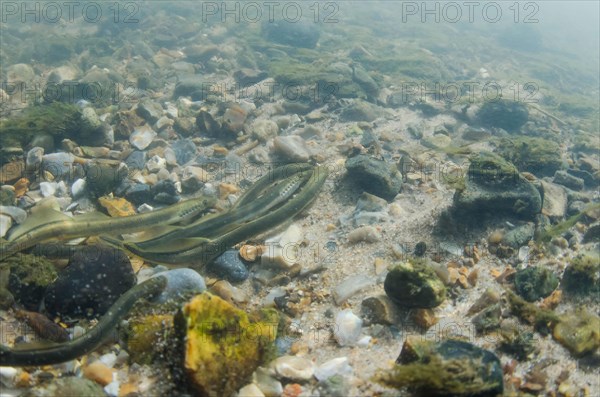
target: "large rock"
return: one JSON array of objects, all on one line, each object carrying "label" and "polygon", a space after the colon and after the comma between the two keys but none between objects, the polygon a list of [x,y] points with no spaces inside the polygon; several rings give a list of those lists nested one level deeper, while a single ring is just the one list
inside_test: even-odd
[{"label": "large rock", "polygon": [[520,102],[511,101],[502,99],[503,100],[488,101],[483,104],[477,114],[477,117],[482,125],[489,127],[501,128],[510,132],[519,130],[528,120],[529,114],[526,105]]},{"label": "large rock", "polygon": [[456,220],[464,221],[481,221],[481,214],[494,214],[510,216],[525,219],[533,219],[541,212],[542,204],[541,195],[535,186],[521,175],[513,165],[495,154],[486,151],[472,157],[468,173],[465,177],[464,187],[457,190],[454,197],[453,210]]},{"label": "large rock", "polygon": [[58,279],[48,287],[44,299],[46,309],[51,315],[74,316],[99,316],[107,312],[111,305],[124,293],[135,285],[136,279],[127,255],[121,250],[105,246],[97,245],[83,247],[75,251],[67,266],[59,275]]},{"label": "large rock", "polygon": [[400,192],[402,181],[402,177],[395,166],[389,164],[384,161],[365,155],[358,155],[348,159],[345,164],[350,178],[357,181],[362,188],[367,192],[390,201]]},{"label": "large rock", "polygon": [[307,19],[296,22],[287,22],[289,21],[279,19],[277,20],[265,22],[262,27],[262,32],[268,40],[281,44],[304,48],[314,48],[316,45],[319,38],[320,34],[317,24]]}]

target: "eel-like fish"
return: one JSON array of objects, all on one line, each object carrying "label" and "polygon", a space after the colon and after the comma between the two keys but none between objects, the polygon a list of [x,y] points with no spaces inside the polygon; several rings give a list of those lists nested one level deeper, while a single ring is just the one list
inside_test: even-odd
[{"label": "eel-like fish", "polygon": [[129,311],[140,298],[156,297],[163,291],[167,284],[167,278],[163,276],[155,276],[135,286],[119,298],[99,321],[96,326],[80,337],[68,342],[56,344],[43,348],[29,348],[25,345],[13,348],[0,344],[0,366],[36,366],[56,364],[68,361],[77,358],[94,350],[103,343],[117,324]]},{"label": "eel-like fish", "polygon": [[[8,242],[0,245],[0,261],[16,253],[31,247],[40,242],[52,239],[66,240],[81,237],[111,233],[125,234],[143,230],[158,224],[171,224],[192,219],[200,213],[213,206],[217,202],[215,197],[202,196],[197,198],[186,200],[171,206],[145,213],[122,217],[109,217],[100,213],[91,213],[77,216],[72,218],[59,212],[51,210],[46,210],[48,217],[44,219],[46,214],[39,213],[31,217],[18,227],[10,234]],[[46,222],[40,224],[40,218]]]}]

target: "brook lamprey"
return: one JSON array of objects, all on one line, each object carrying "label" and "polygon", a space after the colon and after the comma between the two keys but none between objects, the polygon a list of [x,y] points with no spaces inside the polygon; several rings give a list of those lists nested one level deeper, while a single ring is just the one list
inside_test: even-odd
[{"label": "brook lamprey", "polygon": [[0,261],[16,253],[31,247],[40,242],[53,239],[64,240],[108,233],[114,234],[116,232],[120,234],[130,233],[146,229],[154,225],[179,223],[192,219],[214,205],[216,201],[214,197],[202,196],[161,209],[145,213],[122,217],[109,217],[100,213],[93,213],[81,215],[72,218],[57,211],[51,210],[43,210],[43,213],[34,215],[10,232],[8,242],[0,244]]},{"label": "brook lamprey", "polygon": [[56,364],[68,361],[89,353],[101,345],[119,322],[129,311],[140,298],[148,298],[155,297],[163,291],[167,284],[167,278],[163,276],[155,276],[135,286],[119,298],[99,321],[96,326],[80,337],[69,342],[57,344],[44,348],[27,348],[27,345],[11,348],[0,344],[0,366],[35,366]]},{"label": "brook lamprey", "polygon": [[[210,237],[199,235],[188,238],[174,240],[149,249],[143,249],[135,243],[127,242],[123,246],[133,253],[151,262],[176,265],[185,264],[192,264],[198,266],[206,264],[218,256],[228,248],[255,235],[261,234],[290,219],[304,209],[316,198],[328,175],[328,170],[324,167],[314,167],[311,171],[306,173],[309,177],[302,178],[302,185],[292,191],[297,193],[292,197],[288,190],[283,189],[289,198],[278,206],[258,213],[251,219],[240,222],[235,222],[227,232],[219,235]],[[242,208],[247,208],[248,204],[236,208],[243,212]],[[289,178],[295,178],[294,174]]]}]

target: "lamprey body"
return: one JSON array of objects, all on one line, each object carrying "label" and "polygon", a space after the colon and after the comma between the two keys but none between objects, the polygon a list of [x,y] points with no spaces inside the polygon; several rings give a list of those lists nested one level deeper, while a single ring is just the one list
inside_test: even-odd
[{"label": "lamprey body", "polygon": [[[71,218],[61,213],[52,211],[54,217],[61,219],[37,225],[32,224],[40,221],[35,219],[21,225],[10,235],[8,243],[1,244],[0,261],[16,253],[31,247],[40,242],[52,239],[65,240],[76,238],[109,233],[114,235],[116,233],[121,234],[130,233],[143,230],[155,225],[177,223],[192,219],[199,214],[215,204],[216,198],[203,196],[198,198],[191,199],[162,209],[145,213],[122,217],[109,217],[99,213],[85,214]],[[35,215],[30,218],[39,218]]]},{"label": "lamprey body", "polygon": [[[324,167],[314,167],[311,171],[303,173],[302,184],[294,189],[293,183],[288,189],[282,188],[281,192],[288,199],[278,205],[256,214],[250,219],[244,216],[242,221],[236,221],[228,231],[222,234],[213,236],[199,235],[184,239],[173,240],[168,244],[164,244],[148,249],[142,249],[137,243],[125,243],[124,247],[133,253],[151,262],[177,265],[184,264],[204,265],[215,258],[228,248],[255,235],[263,233],[290,219],[304,209],[316,198],[328,175],[328,170]],[[242,213],[251,204],[249,203],[233,209]],[[298,177],[293,175],[287,179],[293,181]],[[257,198],[252,199],[260,201],[261,196],[257,194]],[[292,196],[293,192],[297,193]]]},{"label": "lamprey body", "polygon": [[53,345],[49,347],[28,349],[26,346],[17,348],[10,348],[4,345],[0,345],[0,366],[34,366],[58,364],[74,359],[90,352],[99,347],[119,322],[129,311],[140,298],[156,297],[163,291],[167,284],[167,278],[163,276],[156,276],[134,287],[119,298],[99,321],[96,326],[80,337],[71,341]]}]

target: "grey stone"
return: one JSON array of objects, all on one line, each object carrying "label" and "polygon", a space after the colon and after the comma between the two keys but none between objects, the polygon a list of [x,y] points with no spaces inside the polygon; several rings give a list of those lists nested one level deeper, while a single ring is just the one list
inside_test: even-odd
[{"label": "grey stone", "polygon": [[571,175],[563,170],[558,170],[554,175],[554,183],[564,186],[577,191],[583,190],[584,184],[584,180],[575,176]]},{"label": "grey stone", "polygon": [[157,135],[155,131],[151,127],[147,125],[143,125],[136,128],[129,138],[130,142],[133,146],[139,150],[143,150],[147,148],[152,142]]},{"label": "grey stone", "polygon": [[150,123],[153,124],[163,115],[163,111],[162,106],[158,103],[149,99],[144,99],[137,105],[137,109],[136,111],[139,116],[143,118]]},{"label": "grey stone", "polygon": [[550,218],[555,220],[565,216],[567,207],[567,195],[565,189],[561,186],[541,180],[541,184],[544,193],[543,198],[543,212]]},{"label": "grey stone", "polygon": [[206,285],[204,279],[199,273],[192,269],[186,268],[180,268],[154,274],[152,278],[159,276],[163,276],[167,278],[167,285],[161,294],[154,299],[156,302],[161,303],[184,296],[184,294],[191,292],[198,293],[203,293],[206,289]]},{"label": "grey stone", "polygon": [[291,135],[293,136],[279,136],[274,139],[274,152],[289,162],[305,162],[309,160],[311,153],[304,140],[299,136]]},{"label": "grey stone", "polygon": [[365,155],[360,155],[347,159],[346,166],[348,172],[348,176],[353,180],[357,181],[364,190],[370,193],[390,201],[399,193],[402,185],[402,178],[395,166],[392,166],[384,161]]}]

